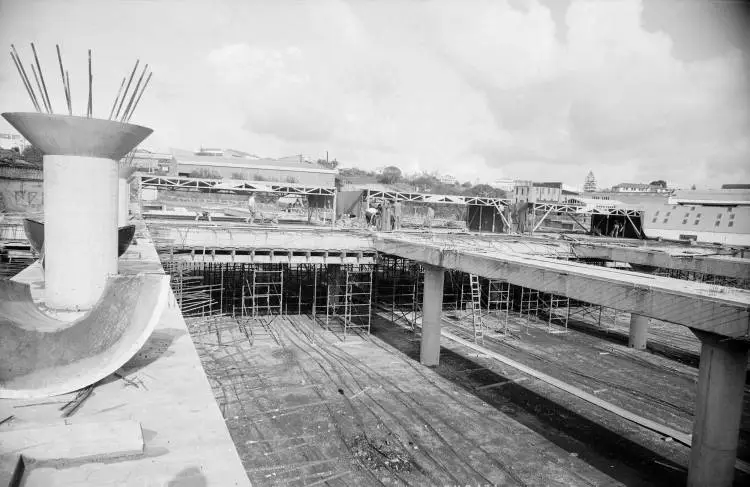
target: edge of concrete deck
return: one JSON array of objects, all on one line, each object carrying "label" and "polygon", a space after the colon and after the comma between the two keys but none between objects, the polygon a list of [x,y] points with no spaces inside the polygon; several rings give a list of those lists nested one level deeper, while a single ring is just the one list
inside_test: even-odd
[{"label": "edge of concrete deck", "polygon": [[[113,460],[33,465],[25,471],[24,485],[72,485],[179,485],[249,486],[250,482],[217,404],[184,320],[170,289],[169,301],[153,333],[144,346],[119,372],[127,380],[114,376],[107,377],[94,388],[92,394],[70,418],[62,418],[59,407],[74,398],[75,393],[46,400],[0,400],[0,420],[12,415],[13,419],[0,425],[0,436],[5,431],[92,422],[105,424],[116,421],[133,420],[141,424],[145,446],[143,455]],[[150,272],[164,273],[144,223],[138,222],[137,241],[120,260],[120,273]],[[18,279],[28,282],[40,279],[32,267]]]}]

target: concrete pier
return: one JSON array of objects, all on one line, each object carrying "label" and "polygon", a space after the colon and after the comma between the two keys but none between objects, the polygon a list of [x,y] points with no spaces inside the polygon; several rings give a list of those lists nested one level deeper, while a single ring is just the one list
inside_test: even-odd
[{"label": "concrete pier", "polygon": [[117,274],[117,255],[119,202],[118,161],[152,133],[151,129],[135,125],[84,117],[30,113],[6,113],[2,116],[33,145],[44,153],[45,249],[45,303],[48,308],[67,310],[86,310],[92,308],[103,293],[107,276]]},{"label": "concrete pier", "polygon": [[645,350],[647,346],[647,341],[649,322],[649,317],[644,316],[633,313],[630,319],[630,331],[628,344],[630,348],[634,348],[638,350]]},{"label": "concrete pier", "polygon": [[442,304],[443,300],[444,276],[444,268],[435,266],[425,265],[422,333],[420,355],[420,360],[423,365],[434,366],[439,364]]},{"label": "concrete pier", "polygon": [[742,408],[748,352],[748,343],[731,340],[711,333],[695,332],[702,343],[699,377],[688,479],[688,487],[694,487],[710,485],[716,487],[731,486],[733,482]]},{"label": "concrete pier", "polygon": [[48,307],[58,309],[87,309],[92,308],[103,292],[107,276],[117,274],[118,177],[116,161],[104,158],[72,156],[54,156],[44,155],[45,235],[45,302]]}]

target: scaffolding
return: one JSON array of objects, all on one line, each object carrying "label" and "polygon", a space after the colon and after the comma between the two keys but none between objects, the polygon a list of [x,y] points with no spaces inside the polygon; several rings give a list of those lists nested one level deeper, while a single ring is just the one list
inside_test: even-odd
[{"label": "scaffolding", "polygon": [[371,305],[373,286],[373,266],[365,265],[357,266],[349,265],[335,268],[334,272],[329,272],[327,283],[326,328],[330,330],[330,323],[337,318],[342,325],[345,341],[350,329],[366,330],[369,336],[371,327]]},{"label": "scaffolding", "polygon": [[521,317],[526,316],[527,321],[531,321],[532,313],[534,318],[538,317],[539,305],[539,291],[535,289],[521,287],[520,312]]},{"label": "scaffolding", "polygon": [[[563,296],[551,293],[541,293],[538,300],[540,311],[547,316],[547,333],[560,334],[568,332],[568,322],[570,314],[570,300],[567,296]],[[562,326],[562,330],[553,328],[553,323]],[[562,315],[559,312],[560,308],[564,309]]]},{"label": "scaffolding", "polygon": [[475,274],[470,274],[470,284],[472,320],[474,336],[474,343],[484,343],[484,325],[481,314],[481,286],[479,276]]},{"label": "scaffolding", "polygon": [[[487,316],[494,316],[498,323],[502,322],[502,330],[504,334],[507,334],[510,309],[511,305],[511,298],[510,285],[507,281],[498,279],[487,279],[487,298],[486,302]],[[504,314],[502,319],[496,314]]]}]

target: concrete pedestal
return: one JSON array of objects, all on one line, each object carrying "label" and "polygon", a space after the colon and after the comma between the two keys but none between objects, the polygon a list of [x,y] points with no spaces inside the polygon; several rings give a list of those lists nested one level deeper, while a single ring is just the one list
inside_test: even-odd
[{"label": "concrete pedestal", "polygon": [[117,162],[111,159],[95,157],[52,155],[44,155],[45,247],[45,302],[48,307],[57,309],[82,310],[92,308],[102,294],[108,276],[117,274],[117,251],[118,177]]},{"label": "concrete pedestal", "polygon": [[641,315],[631,314],[629,337],[629,347],[639,350],[645,350],[647,346],[647,339],[649,323],[649,318]]},{"label": "concrete pedestal", "polygon": [[45,305],[51,308],[63,310],[87,310],[93,307],[102,295],[108,276],[117,274],[118,230],[118,191],[119,161],[153,131],[149,128],[115,121],[73,116],[16,112],[1,115],[34,146],[44,153],[45,267]]},{"label": "concrete pedestal", "polygon": [[118,180],[118,226],[123,226],[128,224],[129,218],[130,188],[130,185],[126,179],[121,177]]},{"label": "concrete pedestal", "polygon": [[702,342],[699,377],[688,479],[688,487],[694,487],[710,485],[716,487],[731,486],[733,482],[739,431],[742,410],[746,368],[748,357],[748,344],[701,332],[695,332]]},{"label": "concrete pedestal", "polygon": [[420,360],[423,365],[434,366],[439,364],[441,328],[441,319],[443,298],[444,280],[444,269],[441,267],[437,267],[425,265],[423,313],[421,346],[420,353]]}]

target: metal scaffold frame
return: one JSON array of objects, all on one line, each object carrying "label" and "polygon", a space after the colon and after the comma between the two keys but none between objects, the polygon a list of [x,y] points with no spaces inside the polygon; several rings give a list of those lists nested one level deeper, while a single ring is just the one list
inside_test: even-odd
[{"label": "metal scaffold frame", "polygon": [[[507,334],[510,309],[512,304],[511,298],[510,285],[507,281],[499,279],[487,279],[487,296],[486,307],[488,316],[495,316],[498,323],[502,321],[502,330],[504,334]],[[504,318],[497,317],[494,313],[504,313]]]},{"label": "metal scaffold frame", "polygon": [[[538,300],[539,306],[539,311],[547,315],[547,332],[555,334],[568,333],[568,324],[570,313],[570,300],[568,297],[550,293],[541,293]],[[551,326],[556,323],[565,329],[555,329]],[[557,312],[561,308],[565,309],[562,317]]]},{"label": "metal scaffold frame", "polygon": [[[366,329],[369,337],[371,326],[371,321],[373,281],[373,266],[369,265],[356,266],[348,265],[340,268],[333,272],[329,272],[327,283],[326,326],[329,330],[332,318],[339,318],[343,328],[344,340],[346,340],[350,329]],[[343,287],[340,281],[343,273]]]}]

